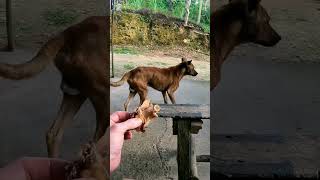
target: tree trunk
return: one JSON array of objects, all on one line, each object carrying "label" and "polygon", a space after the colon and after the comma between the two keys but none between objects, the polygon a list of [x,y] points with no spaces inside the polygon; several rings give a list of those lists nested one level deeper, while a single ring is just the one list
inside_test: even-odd
[{"label": "tree trunk", "polygon": [[185,10],[184,25],[187,26],[188,25],[190,10],[190,8],[191,0],[185,0]]},{"label": "tree trunk", "polygon": [[13,25],[12,20],[13,22],[12,13],[12,4],[11,0],[6,0],[6,22],[7,34],[7,38],[8,42],[7,49],[9,51],[13,51],[14,49],[14,38]]},{"label": "tree trunk", "polygon": [[202,10],[203,0],[198,0],[200,1],[199,12],[197,22],[197,24],[200,24],[201,16]]},{"label": "tree trunk", "polygon": [[173,4],[172,0],[167,0],[168,8],[170,15],[174,14],[173,13]]},{"label": "tree trunk", "polygon": [[207,10],[208,7],[210,2],[208,1],[210,0],[205,0],[204,7],[204,8],[202,9]]}]

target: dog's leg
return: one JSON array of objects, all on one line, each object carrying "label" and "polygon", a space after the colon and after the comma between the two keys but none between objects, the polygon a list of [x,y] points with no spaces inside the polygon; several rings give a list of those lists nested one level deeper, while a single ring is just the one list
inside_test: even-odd
[{"label": "dog's leg", "polygon": [[75,115],[78,111],[83,103],[86,99],[84,96],[80,95],[72,95],[64,94],[61,106],[57,117],[51,126],[46,135],[46,139],[48,155],[50,157],[57,157],[59,152],[59,145],[60,145],[64,130],[68,124],[72,121]]},{"label": "dog's leg", "polygon": [[140,104],[141,106],[146,99],[147,97],[147,92],[141,92],[143,93],[139,93],[140,99]]},{"label": "dog's leg", "polygon": [[134,96],[138,93],[136,91],[132,92],[134,91],[130,91],[129,95],[124,105],[125,112],[126,111],[127,111],[129,105],[132,98],[134,98]]},{"label": "dog's leg", "polygon": [[165,105],[166,104],[168,104],[167,97],[167,93],[168,92],[164,91],[162,93]]},{"label": "dog's leg", "polygon": [[137,91],[140,97],[140,105],[142,105],[144,101],[145,100],[146,100],[148,92],[147,87],[139,87],[141,88]]},{"label": "dog's leg", "polygon": [[176,104],[174,93],[173,91],[168,91],[168,94],[170,99],[172,103],[172,104]]},{"label": "dog's leg", "polygon": [[[94,141],[97,142],[104,134],[106,130],[109,125],[109,120],[108,122],[109,116],[108,118],[109,112],[108,105],[109,101],[107,101],[107,95],[103,95],[102,97],[100,96],[95,96],[90,98],[91,101],[95,109],[96,113],[96,128],[94,136]],[[109,97],[109,94],[108,95]]]}]

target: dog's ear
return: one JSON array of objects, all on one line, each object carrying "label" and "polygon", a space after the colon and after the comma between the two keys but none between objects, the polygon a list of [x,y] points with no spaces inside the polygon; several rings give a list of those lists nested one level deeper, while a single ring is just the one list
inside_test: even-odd
[{"label": "dog's ear", "polygon": [[191,60],[186,63],[189,65],[192,63],[192,60]]},{"label": "dog's ear", "polygon": [[180,62],[187,62],[187,59],[184,57],[183,56],[181,60],[183,60]]},{"label": "dog's ear", "polygon": [[247,1],[248,5],[248,12],[251,13],[252,11],[257,9],[259,4],[260,4],[261,0],[249,0]]},{"label": "dog's ear", "polygon": [[244,4],[246,6],[246,10],[247,10],[246,14],[249,16],[253,10],[256,10],[261,1],[262,0],[229,0],[229,3],[237,3]]}]

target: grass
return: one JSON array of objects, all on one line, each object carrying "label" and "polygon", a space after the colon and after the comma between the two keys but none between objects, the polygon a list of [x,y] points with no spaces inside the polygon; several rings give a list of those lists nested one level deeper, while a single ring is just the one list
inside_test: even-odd
[{"label": "grass", "polygon": [[69,24],[75,21],[78,16],[78,14],[74,11],[66,11],[60,8],[55,8],[57,9],[52,9],[45,11],[43,17],[44,15],[45,20],[47,21],[49,25],[59,26],[67,24]]},{"label": "grass", "polygon": [[29,24],[18,24],[17,30],[21,32],[27,33],[25,32],[31,32],[32,28],[33,27]]},{"label": "grass", "polygon": [[[185,1],[183,0],[173,0],[173,8],[171,12],[170,13],[167,1],[168,0],[127,0],[127,3],[123,5],[124,10],[125,9],[129,9],[133,10],[146,9],[152,10],[153,12],[157,12],[182,19],[184,18],[185,8]],[[205,32],[210,32],[210,7],[204,8],[204,4],[203,7],[201,15],[201,20],[199,25],[203,28]],[[199,11],[199,0],[192,0],[191,2],[190,9],[190,13],[189,18],[190,22],[196,22],[197,20],[198,15]]]},{"label": "grass", "polygon": [[123,65],[123,66],[126,70],[130,70],[135,68],[135,65],[130,63],[128,64]]},{"label": "grass", "polygon": [[139,54],[139,51],[133,48],[125,47],[116,47],[118,48],[114,48],[114,53],[117,54],[128,54],[135,55]]},{"label": "grass", "polygon": [[160,67],[158,66],[167,67],[168,65],[168,63],[160,62],[151,62],[153,63],[149,63],[147,64],[151,66],[155,66]]}]

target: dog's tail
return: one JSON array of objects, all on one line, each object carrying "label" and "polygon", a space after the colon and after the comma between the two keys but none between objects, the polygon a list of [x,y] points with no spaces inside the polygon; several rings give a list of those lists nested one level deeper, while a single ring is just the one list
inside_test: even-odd
[{"label": "dog's tail", "polygon": [[114,87],[117,87],[122,85],[127,81],[130,76],[130,72],[126,72],[128,73],[125,73],[121,79],[122,80],[120,80],[116,82],[110,82],[110,85]]},{"label": "dog's tail", "polygon": [[64,37],[63,33],[60,33],[60,34],[53,38],[48,41],[40,50],[35,57],[34,56],[31,60],[21,64],[14,64],[0,63],[0,77],[16,80],[26,79],[31,77],[39,73],[52,61],[53,61],[58,52],[64,44]]}]

